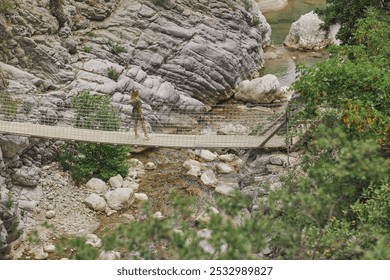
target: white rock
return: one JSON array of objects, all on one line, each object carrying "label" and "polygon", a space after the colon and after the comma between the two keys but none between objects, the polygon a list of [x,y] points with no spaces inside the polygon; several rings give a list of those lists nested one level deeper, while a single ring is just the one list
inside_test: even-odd
[{"label": "white rock", "polygon": [[131,222],[136,220],[134,216],[130,214],[125,213],[121,215],[121,216],[126,223]]},{"label": "white rock", "polygon": [[99,255],[98,259],[101,260],[119,260],[120,258],[120,253],[116,251],[102,251]]},{"label": "white rock", "polygon": [[207,161],[211,161],[215,160],[218,156],[218,155],[208,150],[206,150],[202,149],[201,151],[200,149],[199,157],[203,160]]},{"label": "white rock", "polygon": [[88,234],[86,237],[87,239],[85,243],[86,245],[90,245],[95,248],[100,248],[102,245],[102,241],[99,237],[94,234]]},{"label": "white rock", "polygon": [[47,244],[46,246],[45,244],[43,248],[44,252],[50,253],[54,253],[56,249],[55,245],[51,244]]},{"label": "white rock", "polygon": [[118,188],[122,187],[124,179],[123,181],[123,179],[121,175],[119,174],[115,176],[110,178],[108,182],[110,186],[114,188]]},{"label": "white rock", "polygon": [[109,209],[111,208],[106,208],[105,212],[107,217],[109,217],[118,212],[116,211],[118,210]]},{"label": "white rock", "polygon": [[153,217],[159,220],[161,220],[165,218],[162,214],[162,213],[158,211],[157,213],[156,211],[153,215]]},{"label": "white rock", "polygon": [[235,160],[236,158],[237,160],[237,156],[233,154],[226,154],[224,155],[220,155],[218,158],[223,161],[227,162],[231,162]]},{"label": "white rock", "polygon": [[34,255],[34,259],[37,260],[44,260],[48,258],[48,253],[44,252],[43,248],[41,247],[37,247],[33,249],[32,249],[31,253]]},{"label": "white rock", "polygon": [[109,187],[108,186],[103,180],[96,178],[92,178],[87,182],[86,187],[87,189],[92,191],[96,193],[103,193],[107,191]]},{"label": "white rock", "polygon": [[265,76],[251,80],[245,80],[240,83],[237,88],[237,92],[234,97],[239,100],[247,102],[258,103],[271,103],[275,100],[279,100],[285,97],[281,91],[281,87],[279,82],[276,76],[269,74],[265,75]]},{"label": "white rock", "polygon": [[135,198],[135,194],[134,189],[130,188],[119,188],[115,190],[107,192],[104,196],[107,202],[108,206],[112,209],[117,210],[126,209],[131,205]]},{"label": "white rock", "polygon": [[47,211],[45,216],[46,216],[47,219],[51,219],[55,217],[56,216],[56,212],[54,210],[51,210]]},{"label": "white rock", "polygon": [[219,182],[216,186],[215,191],[221,194],[225,195],[229,195],[237,189],[238,189],[238,183],[229,183]]},{"label": "white rock", "polygon": [[198,166],[193,166],[186,174],[190,176],[197,177],[201,176],[201,168],[197,167]]},{"label": "white rock", "polygon": [[235,171],[235,169],[231,166],[225,163],[219,163],[218,165],[217,163],[216,169],[217,167],[217,172],[221,174],[227,174],[234,173]]},{"label": "white rock", "polygon": [[148,196],[144,193],[135,193],[135,199],[142,201],[146,201],[148,200]]},{"label": "white rock", "polygon": [[139,189],[139,185],[138,183],[133,181],[125,180],[123,184],[123,188],[130,188],[134,190],[135,191],[137,191]]},{"label": "white rock", "polygon": [[321,24],[323,24],[323,21],[319,19],[317,14],[312,11],[312,12],[303,15],[295,22],[291,26],[289,33],[286,38],[284,42],[285,46],[291,49],[308,50],[318,50],[326,48],[331,42],[331,39],[329,35],[326,31],[321,29]]},{"label": "white rock", "polygon": [[214,186],[218,181],[215,174],[212,170],[206,170],[201,176],[201,181],[207,186]]},{"label": "white rock", "polygon": [[190,159],[189,159],[185,161],[183,165],[184,168],[189,169],[195,168],[202,169],[203,165],[202,163],[196,160]]},{"label": "white rock", "polygon": [[96,211],[105,211],[106,207],[107,206],[105,201],[104,198],[103,198],[98,195],[94,193],[92,193],[84,201],[87,206]]},{"label": "white rock", "polygon": [[229,135],[245,135],[249,134],[250,130],[249,128],[241,124],[237,123],[222,123],[218,129],[217,130],[218,134]]},{"label": "white rock", "polygon": [[147,164],[146,162],[145,169],[146,170],[155,170],[157,168],[155,164],[152,162],[148,162]]}]

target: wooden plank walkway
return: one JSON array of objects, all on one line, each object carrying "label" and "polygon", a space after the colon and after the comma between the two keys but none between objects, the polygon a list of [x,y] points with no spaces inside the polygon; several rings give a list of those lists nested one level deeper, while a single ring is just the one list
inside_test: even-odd
[{"label": "wooden plank walkway", "polygon": [[[69,127],[41,125],[39,124],[0,121],[0,133],[7,134],[12,134],[53,139],[72,140],[99,143],[120,144],[144,146],[182,148],[236,148],[249,149],[257,147],[265,140],[267,136],[229,135],[190,135],[168,134],[150,134],[150,140],[144,140],[142,132],[139,138],[135,139],[129,132],[117,131],[104,131],[84,129]],[[264,148],[286,148],[285,137],[273,136],[273,138],[264,145]]]}]

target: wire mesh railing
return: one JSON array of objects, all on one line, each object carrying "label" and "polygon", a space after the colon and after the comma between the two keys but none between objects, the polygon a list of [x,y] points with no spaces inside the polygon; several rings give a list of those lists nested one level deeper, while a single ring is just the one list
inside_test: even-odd
[{"label": "wire mesh railing", "polygon": [[141,137],[135,139],[134,124],[132,117],[132,106],[127,102],[120,103],[116,102],[101,103],[91,102],[72,102],[72,98],[48,98],[44,96],[35,96],[32,103],[30,98],[15,100],[4,94],[0,94],[0,133],[10,133],[22,135],[58,139],[105,143],[143,145],[147,146],[217,148],[225,147],[238,148],[273,147],[284,147],[291,142],[291,138],[285,128],[287,116],[286,111],[297,111],[295,102],[274,104],[244,104],[229,102],[212,106],[189,106],[185,109],[176,105],[151,106],[143,103],[142,109],[146,128],[150,138],[146,143],[142,136],[142,121],[138,121],[138,133]]}]

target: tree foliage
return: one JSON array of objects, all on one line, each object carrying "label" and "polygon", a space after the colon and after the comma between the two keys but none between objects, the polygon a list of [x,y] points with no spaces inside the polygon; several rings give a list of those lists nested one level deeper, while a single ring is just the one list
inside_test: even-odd
[{"label": "tree foliage", "polygon": [[390,106],[390,78],[389,67],[390,47],[387,40],[382,39],[390,37],[390,17],[381,15],[378,11],[369,9],[367,13],[367,17],[359,20],[353,38],[360,44],[356,45],[335,46],[330,50],[333,57],[312,67],[299,66],[300,77],[294,84],[294,88],[302,94],[307,104],[307,112],[313,114],[317,113],[319,108],[326,106],[337,109],[336,113],[344,127],[351,137],[358,138],[366,137],[370,138],[374,137],[384,147],[389,148]]},{"label": "tree foliage", "polygon": [[[129,152],[129,147],[124,145],[102,144],[79,142],[67,143],[60,148],[59,159],[61,164],[64,169],[69,171],[71,176],[76,183],[83,183],[95,176],[107,181],[109,178],[118,174],[125,176],[128,174],[129,166],[127,160],[127,156]],[[88,92],[82,92],[77,96],[73,97],[72,102],[72,106],[75,110],[76,114],[76,127],[82,128],[108,130],[117,130],[120,126],[120,121],[118,111],[111,105],[108,97],[101,95],[92,95]]]},{"label": "tree foliage", "polygon": [[327,6],[323,9],[317,11],[324,18],[325,24],[325,28],[328,29],[332,25],[336,24],[340,24],[341,28],[336,36],[345,44],[356,44],[357,42],[353,36],[353,34],[356,29],[357,24],[358,20],[364,17],[365,13],[368,8],[375,8],[383,11],[388,13],[389,9],[389,0],[327,0]]}]

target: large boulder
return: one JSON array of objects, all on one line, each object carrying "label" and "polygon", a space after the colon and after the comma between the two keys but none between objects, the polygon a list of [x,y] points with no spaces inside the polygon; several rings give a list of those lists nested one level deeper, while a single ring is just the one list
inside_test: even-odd
[{"label": "large boulder", "polygon": [[107,191],[109,187],[108,186],[103,180],[96,178],[91,178],[86,184],[86,188],[91,191],[98,193],[103,193]]},{"label": "large boulder", "polygon": [[118,210],[127,209],[133,202],[135,198],[135,193],[134,189],[130,188],[119,188],[115,190],[107,192],[104,196],[106,200],[109,207],[114,210]]},{"label": "large boulder", "polygon": [[237,92],[234,97],[239,100],[247,102],[258,103],[271,103],[276,100],[280,100],[285,98],[283,93],[281,91],[281,87],[277,77],[271,74],[264,75],[265,76],[251,80],[245,80],[240,83],[237,89]]},{"label": "large boulder", "polygon": [[16,170],[12,175],[12,177],[13,181],[23,186],[33,187],[37,185],[38,185],[40,177],[41,177],[41,169],[33,165],[33,166],[29,167],[27,166],[23,166],[19,169]]},{"label": "large boulder", "polygon": [[94,193],[93,193],[89,195],[84,201],[87,206],[96,211],[105,211],[106,209],[106,204],[105,199]]},{"label": "large boulder", "polygon": [[312,12],[306,14],[301,16],[298,20],[292,24],[289,33],[285,39],[284,44],[287,48],[301,50],[320,50],[325,48],[332,42],[327,32],[321,29],[321,26],[324,22],[320,20],[317,14],[312,11]]},{"label": "large boulder", "polygon": [[11,158],[15,156],[16,155],[20,155],[24,150],[28,148],[30,143],[28,138],[26,137],[20,136],[4,135],[0,135],[0,145],[3,155],[4,158]]}]

